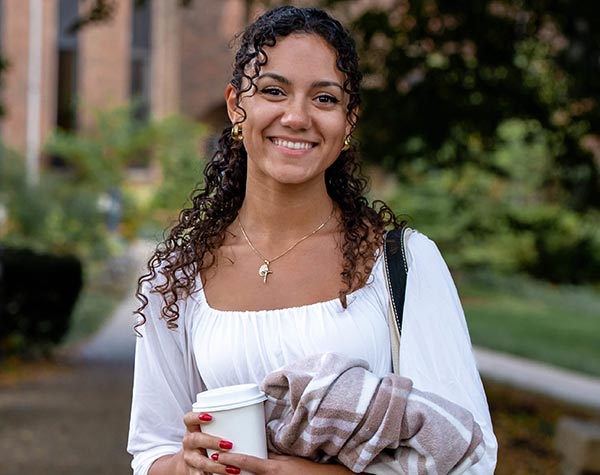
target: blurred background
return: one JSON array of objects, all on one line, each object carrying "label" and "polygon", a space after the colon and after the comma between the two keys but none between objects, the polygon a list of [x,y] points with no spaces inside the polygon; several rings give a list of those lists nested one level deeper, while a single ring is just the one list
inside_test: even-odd
[{"label": "blurred background", "polygon": [[[474,345],[571,372],[596,385],[600,379],[600,14],[600,4],[593,0],[318,0],[286,3],[327,8],[353,32],[358,44],[364,74],[364,91],[357,137],[371,185],[370,198],[386,200],[396,212],[436,241],[456,278]],[[155,243],[186,203],[220,131],[228,124],[223,91],[230,77],[236,33],[265,8],[283,3],[254,0],[0,0],[0,393],[8,394],[41,377],[48,385],[66,375],[62,355],[89,342],[131,293],[139,268],[131,254],[136,245]],[[585,442],[600,444],[597,432],[600,403],[581,405],[483,376],[500,445],[498,474],[585,473],[568,469],[556,432],[565,416],[575,417],[591,435]],[[118,395],[124,416],[113,433],[120,443],[126,433],[131,361],[122,363],[126,388]],[[8,451],[0,456],[0,473],[26,473],[7,461]],[[15,408],[0,397],[0,416],[9,418]],[[600,462],[597,458],[584,470],[600,474]],[[132,316],[121,330],[131,332]],[[128,463],[122,442],[119,457]],[[7,439],[15,434],[5,425]]]}]

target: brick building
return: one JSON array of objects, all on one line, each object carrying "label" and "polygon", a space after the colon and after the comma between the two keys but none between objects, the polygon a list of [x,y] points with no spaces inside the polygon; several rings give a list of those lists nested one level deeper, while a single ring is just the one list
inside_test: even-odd
[{"label": "brick building", "polygon": [[[224,89],[230,75],[233,53],[229,46],[235,34],[243,28],[248,15],[246,0],[194,0],[188,8],[179,8],[179,0],[148,0],[140,7],[132,0],[115,0],[115,12],[109,21],[89,25],[75,34],[69,29],[86,3],[79,0],[0,0],[0,54],[9,61],[9,69],[3,76],[1,99],[7,113],[0,121],[0,140],[18,152],[34,154],[56,126],[71,130],[90,127],[94,110],[113,107],[137,98],[140,104],[138,113],[142,116],[162,117],[177,112],[218,127],[226,124]],[[82,107],[73,107],[77,101]]]}]

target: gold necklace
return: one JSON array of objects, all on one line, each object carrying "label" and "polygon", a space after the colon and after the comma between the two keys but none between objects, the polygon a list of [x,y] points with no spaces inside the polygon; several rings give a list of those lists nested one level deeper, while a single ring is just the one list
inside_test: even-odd
[{"label": "gold necklace", "polygon": [[245,230],[239,217],[238,220],[243,236],[248,244],[255,253],[263,262],[258,271],[259,276],[263,277],[263,283],[267,283],[268,275],[274,273],[269,269],[270,264],[282,257],[292,250],[302,242],[318,232],[329,222],[334,213],[335,207],[333,207],[331,212],[324,222],[323,222],[313,231],[303,237],[283,252],[274,258],[270,259],[265,258],[251,242]]}]

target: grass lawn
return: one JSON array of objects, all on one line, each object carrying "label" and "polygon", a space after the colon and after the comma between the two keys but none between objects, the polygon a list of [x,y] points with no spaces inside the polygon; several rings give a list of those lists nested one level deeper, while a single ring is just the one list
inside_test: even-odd
[{"label": "grass lawn", "polygon": [[519,276],[510,278],[496,276],[470,275],[457,277],[457,283],[466,314],[473,344],[530,358],[600,377],[600,293],[590,287],[556,286]]}]

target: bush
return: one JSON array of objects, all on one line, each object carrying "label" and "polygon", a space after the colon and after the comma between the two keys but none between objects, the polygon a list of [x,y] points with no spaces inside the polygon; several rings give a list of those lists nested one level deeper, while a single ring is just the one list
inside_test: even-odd
[{"label": "bush", "polygon": [[[75,255],[88,268],[119,253],[128,239],[135,239],[146,221],[161,229],[167,225],[165,215],[174,217],[186,200],[200,174],[201,165],[200,140],[204,134],[204,127],[179,117],[142,123],[133,119],[130,106],[98,113],[95,130],[72,133],[57,131],[48,142],[46,152],[61,159],[65,166],[60,169],[44,169],[38,185],[27,184],[23,157],[0,146],[0,243],[10,254],[9,270],[14,274],[13,263],[20,258],[26,260],[30,276],[44,275],[47,280],[62,280],[45,268],[55,265],[33,255],[60,256]],[[26,281],[17,289],[3,289],[11,304],[3,309],[10,318],[3,316],[0,347],[8,351],[23,351],[29,346],[42,347],[60,339],[68,323],[73,295],[65,290],[65,302],[55,302],[56,312],[65,311],[61,318],[55,313],[45,318],[33,312],[45,305],[35,294],[26,294]],[[140,185],[128,179],[133,171],[149,164],[158,165],[159,170],[153,183]],[[30,287],[42,290],[46,284],[31,277]],[[74,290],[79,288],[75,278],[70,278]],[[52,290],[50,301],[62,293]],[[42,266],[43,270],[33,272],[36,265]],[[113,205],[119,203],[119,209],[115,212]]]},{"label": "bush", "polygon": [[129,105],[106,111],[96,111],[94,127],[83,131],[63,131],[59,129],[54,132],[45,145],[45,152],[58,158],[66,164],[75,181],[85,184],[96,191],[103,192],[122,185],[126,178],[128,167],[146,166],[151,160],[156,138],[152,124],[138,121],[133,116],[133,106]]},{"label": "bush", "polygon": [[204,159],[201,147],[205,139],[207,131],[205,126],[179,116],[172,116],[154,124],[156,141],[153,151],[153,156],[160,168],[160,180],[145,191],[145,197],[140,202],[140,214],[143,218],[143,228],[140,233],[145,237],[154,240],[160,239],[164,231],[177,216],[180,210],[189,203],[190,194],[197,184],[201,175]]},{"label": "bush", "polygon": [[[425,161],[415,161],[404,166],[403,171],[408,180],[399,186],[395,197],[390,201],[394,209],[411,217],[411,224],[431,236],[443,249],[450,264],[462,268],[489,268],[499,271],[523,271],[548,280],[573,283],[588,282],[598,279],[597,270],[600,266],[600,238],[597,225],[600,217],[596,211],[579,212],[562,205],[567,201],[555,184],[556,177],[552,157],[557,145],[553,143],[553,137],[536,122],[514,119],[505,122],[498,128],[496,145],[490,153],[481,152],[479,160],[466,162],[453,168],[432,169]],[[476,155],[476,141],[470,145],[472,154]]]},{"label": "bush", "polygon": [[48,352],[52,345],[59,343],[68,330],[70,316],[82,286],[82,266],[77,258],[70,256],[55,256],[47,254],[39,254],[27,249],[15,249],[5,248],[0,250],[0,357],[11,354],[34,356]]},{"label": "bush", "polygon": [[83,259],[98,259],[110,254],[116,245],[115,238],[110,235],[106,228],[106,216],[98,206],[99,194],[82,184],[75,182],[69,177],[49,171],[42,174],[39,184],[35,187],[29,186],[26,182],[23,158],[0,148],[0,206],[4,211],[4,220],[0,222],[0,243],[12,247],[26,247],[36,251],[54,254],[74,254]]},{"label": "bush", "polygon": [[[174,116],[158,121],[141,122],[135,119],[132,105],[106,111],[99,111],[96,115],[96,126],[93,130],[74,133],[61,131],[56,131],[46,144],[46,152],[58,157],[66,164],[73,181],[98,194],[105,203],[108,196],[119,196],[120,231],[126,238],[135,238],[143,227],[149,222],[162,228],[167,225],[161,217],[166,214],[173,215],[182,207],[195,184],[201,170],[202,156],[200,152],[200,141],[206,134],[206,127],[179,116]],[[152,182],[142,185],[129,182],[128,177],[132,171],[155,166],[159,170]]]},{"label": "bush", "polygon": [[200,142],[207,132],[206,127],[177,116],[165,119],[156,125],[156,132],[159,140],[155,150],[155,154],[161,166],[162,179],[153,196],[151,202],[152,208],[173,212],[177,212],[182,209],[193,189],[197,184],[201,175],[203,162],[199,147]]}]

